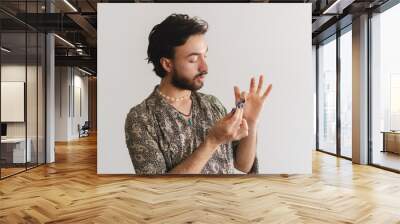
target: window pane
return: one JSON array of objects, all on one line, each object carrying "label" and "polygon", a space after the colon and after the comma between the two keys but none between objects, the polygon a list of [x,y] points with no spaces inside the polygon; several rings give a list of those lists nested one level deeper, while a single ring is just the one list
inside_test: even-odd
[{"label": "window pane", "polygon": [[340,113],[341,127],[341,155],[351,158],[352,156],[352,35],[351,30],[340,37],[340,65],[341,70],[340,75],[340,107],[341,115]]},{"label": "window pane", "polygon": [[38,80],[37,78],[38,84],[38,164],[42,164],[45,163],[45,80],[45,62],[46,58],[45,45],[46,41],[45,38],[45,34],[39,32],[38,39],[39,37],[38,46]]},{"label": "window pane", "polygon": [[[13,18],[0,11],[0,43],[2,48],[0,64],[1,66],[1,107],[2,139],[0,147],[0,179],[35,166],[39,163],[43,163],[45,156],[44,146],[45,140],[45,106],[44,102],[45,96],[45,78],[44,74],[45,56],[45,35]],[[44,13],[45,0],[38,1],[0,1],[0,7],[16,15],[21,16],[25,13]],[[29,23],[36,23],[35,16],[27,17]]]},{"label": "window pane", "polygon": [[31,158],[27,164],[28,168],[33,167],[37,165],[37,112],[37,76],[38,70],[37,63],[38,59],[37,54],[37,32],[28,32],[27,35],[28,40],[27,43],[28,52],[27,71],[27,79],[26,83],[27,87],[27,97],[26,101],[27,105],[27,139],[31,151],[30,156]]},{"label": "window pane", "polygon": [[319,117],[319,125],[318,133],[319,149],[332,153],[336,153],[336,41],[335,39],[323,45],[320,45],[318,49],[318,59],[319,69],[318,73],[319,77],[318,84],[318,89],[319,111],[318,109]]},{"label": "window pane", "polygon": [[380,14],[376,14],[372,19],[372,80],[372,141],[373,145],[372,150],[372,163],[393,169],[400,170],[400,113],[399,109],[400,95],[400,65],[399,61],[400,43],[400,34],[398,31],[398,25],[400,22],[400,5],[397,5],[392,8]]},{"label": "window pane", "polygon": [[1,100],[1,122],[3,130],[0,151],[1,149],[1,172],[2,178],[25,170],[26,162],[30,160],[30,144],[26,144],[26,122],[24,114],[25,110],[26,72],[26,32],[18,33],[1,33],[1,48],[7,50],[1,50]]}]

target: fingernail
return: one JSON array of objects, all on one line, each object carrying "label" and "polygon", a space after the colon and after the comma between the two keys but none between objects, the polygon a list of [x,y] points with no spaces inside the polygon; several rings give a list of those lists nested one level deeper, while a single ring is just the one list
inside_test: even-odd
[{"label": "fingernail", "polygon": [[244,106],[244,102],[245,101],[241,100],[237,103],[237,107],[239,108],[243,108]]}]

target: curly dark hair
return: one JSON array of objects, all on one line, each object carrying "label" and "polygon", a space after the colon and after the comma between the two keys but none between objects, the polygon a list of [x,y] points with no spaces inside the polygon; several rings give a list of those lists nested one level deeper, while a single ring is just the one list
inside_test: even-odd
[{"label": "curly dark hair", "polygon": [[148,58],[146,59],[148,63],[152,63],[154,67],[153,71],[160,77],[162,78],[165,76],[166,72],[161,65],[160,60],[162,57],[174,59],[174,48],[178,46],[184,45],[189,37],[193,35],[200,34],[205,34],[208,29],[208,24],[207,22],[196,17],[191,18],[185,14],[172,14],[165,19],[165,20],[153,27],[153,28],[149,35],[149,43],[147,51]]}]

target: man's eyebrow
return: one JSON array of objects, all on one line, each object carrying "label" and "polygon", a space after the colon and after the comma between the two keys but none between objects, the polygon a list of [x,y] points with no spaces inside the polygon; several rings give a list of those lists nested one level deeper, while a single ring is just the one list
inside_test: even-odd
[{"label": "man's eyebrow", "polygon": [[[195,55],[201,55],[201,53],[200,53],[195,52],[191,53],[185,57],[189,57]],[[206,53],[208,52],[208,48],[207,46]]]}]

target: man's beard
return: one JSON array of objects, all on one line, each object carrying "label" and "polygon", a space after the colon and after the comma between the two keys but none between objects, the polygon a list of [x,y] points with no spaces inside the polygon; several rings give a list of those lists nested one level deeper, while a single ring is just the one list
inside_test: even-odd
[{"label": "man's beard", "polygon": [[195,91],[196,91],[202,88],[204,84],[202,81],[200,84],[197,84],[195,80],[198,76],[205,75],[208,73],[206,72],[205,72],[198,74],[193,77],[193,79],[186,78],[178,73],[176,69],[174,67],[172,78],[172,83],[175,87],[186,90]]}]

